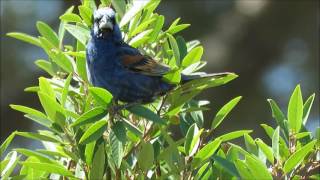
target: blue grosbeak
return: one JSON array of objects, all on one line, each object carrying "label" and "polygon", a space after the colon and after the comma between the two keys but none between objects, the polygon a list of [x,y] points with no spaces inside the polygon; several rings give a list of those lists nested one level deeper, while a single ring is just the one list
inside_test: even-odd
[{"label": "blue grosbeak", "polygon": [[[106,89],[111,92],[115,100],[131,103],[148,103],[153,101],[158,97],[165,94],[177,86],[163,81],[162,76],[169,72],[170,68],[166,65],[160,63],[148,56],[142,54],[136,49],[130,46],[123,41],[120,29],[115,20],[115,13],[112,9],[107,7],[98,9],[94,14],[94,20],[93,27],[91,31],[91,39],[87,45],[87,66],[89,79],[94,86],[101,87]],[[183,83],[194,79],[211,76],[217,74],[193,75],[183,75],[182,73],[181,83]]]}]

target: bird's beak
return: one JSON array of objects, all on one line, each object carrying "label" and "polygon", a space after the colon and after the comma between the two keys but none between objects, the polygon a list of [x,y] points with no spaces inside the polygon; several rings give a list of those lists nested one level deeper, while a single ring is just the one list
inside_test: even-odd
[{"label": "bird's beak", "polygon": [[108,29],[113,30],[113,24],[108,17],[104,16],[100,21],[99,25],[99,29],[103,30],[104,29]]}]

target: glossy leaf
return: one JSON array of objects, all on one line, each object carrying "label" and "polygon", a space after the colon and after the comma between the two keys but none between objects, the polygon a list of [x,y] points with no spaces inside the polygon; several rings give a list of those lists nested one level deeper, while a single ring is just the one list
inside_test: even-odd
[{"label": "glossy leaf", "polygon": [[136,115],[144,118],[153,122],[161,125],[165,125],[166,123],[165,121],[156,114],[147,108],[146,108],[142,106],[138,105],[139,106],[135,106],[128,108],[127,108],[130,112]]},{"label": "glossy leaf", "polygon": [[38,21],[36,25],[38,30],[43,37],[44,37],[52,43],[55,47],[59,47],[59,40],[58,36],[51,27],[47,24],[43,22],[39,21]]},{"label": "glossy leaf", "polygon": [[69,90],[70,83],[72,79],[73,75],[71,74],[70,73],[65,81],[65,84],[62,92],[61,99],[61,104],[64,108],[65,106],[65,105],[67,98]]},{"label": "glossy leaf", "polygon": [[14,134],[21,136],[32,139],[42,141],[47,141],[56,143],[60,143],[60,141],[58,139],[48,136],[36,133],[28,132],[17,132]]},{"label": "glossy leaf", "polygon": [[187,134],[186,133],[186,138],[184,146],[184,149],[185,151],[188,156],[192,156],[197,150],[199,146],[200,142],[200,136],[202,132],[202,130],[199,130],[198,126],[196,124],[192,124],[189,128]]},{"label": "glossy leaf", "polygon": [[72,13],[68,13],[64,14],[61,16],[60,17],[61,20],[69,22],[76,22],[81,23],[82,21],[81,17],[79,15]]},{"label": "glossy leaf", "polygon": [[150,39],[148,40],[150,43],[155,41],[158,37],[161,30],[164,24],[164,18],[165,20],[164,16],[160,15],[159,17],[158,15],[157,21],[156,19],[155,26],[154,25],[153,30],[151,34],[150,35]]},{"label": "glossy leaf", "polygon": [[86,43],[88,40],[90,36],[89,30],[84,28],[84,27],[74,25],[66,24],[65,27],[67,31],[71,34],[84,45],[86,45]]},{"label": "glossy leaf", "polygon": [[302,123],[303,113],[303,101],[301,92],[300,85],[298,85],[293,92],[289,102],[288,109],[288,121],[290,129],[294,132],[297,133],[300,131]]},{"label": "glossy leaf", "polygon": [[237,170],[234,164],[228,160],[219,156],[215,155],[214,154],[213,158],[215,161],[215,163],[219,164],[222,168],[223,166],[223,169],[232,175],[235,176],[239,177],[238,171]]},{"label": "glossy leaf", "polygon": [[12,37],[25,42],[32,44],[36,46],[42,47],[41,46],[39,39],[24,33],[16,32],[12,32],[5,34],[10,37]]},{"label": "glossy leaf", "polygon": [[219,136],[218,138],[222,140],[223,142],[231,140],[236,138],[241,137],[244,135],[252,132],[252,130],[238,130],[240,131],[235,131]]},{"label": "glossy leaf", "polygon": [[80,144],[87,144],[100,138],[103,134],[106,129],[106,127],[107,121],[104,119],[101,120],[96,122],[89,127],[82,136],[79,141]]},{"label": "glossy leaf", "polygon": [[91,87],[90,86],[89,91],[92,95],[98,104],[105,108],[107,108],[109,105],[112,99],[112,94],[105,89],[103,88],[95,87]]},{"label": "glossy leaf", "polygon": [[182,67],[185,68],[192,64],[193,64],[200,61],[203,54],[203,48],[204,47],[200,46],[198,47],[197,47],[193,49],[189,52],[188,53],[184,58],[182,61]]},{"label": "glossy leaf", "polygon": [[219,126],[224,119],[231,111],[237,104],[241,99],[242,97],[240,96],[238,97],[237,97],[233,99],[223,106],[217,113],[212,123],[211,128],[215,129],[216,128]]},{"label": "glossy leaf", "polygon": [[11,133],[5,140],[1,145],[0,148],[0,156],[2,156],[6,150],[7,148],[10,144],[14,138],[16,134],[17,131],[15,131]]},{"label": "glossy leaf", "polygon": [[119,24],[120,27],[122,27],[128,23],[132,18],[148,4],[149,0],[146,0],[142,1],[134,1],[132,6],[124,15],[121,20]]},{"label": "glossy leaf", "polygon": [[195,155],[192,162],[192,166],[196,168],[201,162],[204,162],[212,156],[219,147],[222,142],[220,139],[215,139],[214,141],[210,142],[198,151]]},{"label": "glossy leaf", "polygon": [[81,5],[82,6],[78,6],[80,16],[81,16],[83,20],[87,25],[89,28],[92,24],[92,14],[93,14],[91,9],[85,6]]},{"label": "glossy leaf", "polygon": [[65,167],[61,165],[48,163],[38,162],[22,162],[23,165],[28,167],[43,171],[51,173],[54,173],[69,177],[74,177],[72,173],[65,168]]},{"label": "glossy leaf", "polygon": [[272,149],[274,157],[278,160],[280,160],[279,148],[280,132],[279,134],[280,129],[279,125],[274,132],[272,136]]},{"label": "glossy leaf", "polygon": [[20,159],[20,158],[17,154],[17,152],[13,151],[11,154],[10,153],[8,159],[10,160],[7,162],[6,167],[2,167],[0,168],[4,170],[1,171],[1,179],[8,179],[14,170]]},{"label": "glossy leaf", "polygon": [[35,63],[38,67],[42,69],[46,72],[50,74],[52,76],[56,75],[55,74],[54,70],[53,70],[51,62],[50,62],[46,60],[38,59],[40,60],[36,60]]},{"label": "glossy leaf", "polygon": [[315,96],[315,94],[312,94],[306,101],[303,106],[303,125],[306,125],[306,123],[308,119],[311,109]]},{"label": "glossy leaf", "polygon": [[39,83],[40,91],[45,94],[46,94],[52,98],[54,99],[56,98],[55,93],[52,87],[51,86],[50,82],[45,78],[44,77],[40,77],[39,79]]},{"label": "glossy leaf", "polygon": [[255,179],[268,179],[272,180],[272,177],[268,170],[266,166],[256,158],[252,157],[254,156],[247,156],[249,155],[245,156],[247,166],[250,170],[251,173]]},{"label": "glossy leaf", "polygon": [[270,147],[266,144],[260,139],[258,138],[256,141],[256,142],[258,146],[262,151],[270,162],[273,164],[274,162],[274,157],[273,152],[271,147]]},{"label": "glossy leaf", "polygon": [[285,173],[287,173],[289,172],[299,165],[308,154],[312,151],[315,144],[316,144],[316,140],[314,140],[302,147],[290,156],[286,162],[285,161],[283,169]]},{"label": "glossy leaf", "polygon": [[86,124],[95,122],[102,119],[102,118],[106,116],[107,112],[104,108],[100,107],[96,107],[96,108],[90,110],[83,114],[73,123],[70,125],[73,127],[81,126]]}]

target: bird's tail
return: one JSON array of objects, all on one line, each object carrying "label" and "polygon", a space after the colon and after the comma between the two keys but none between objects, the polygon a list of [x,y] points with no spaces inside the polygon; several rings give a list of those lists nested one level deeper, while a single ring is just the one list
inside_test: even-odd
[{"label": "bird's tail", "polygon": [[201,73],[189,75],[184,75],[183,73],[181,77],[182,79],[182,84],[183,84],[190,81],[198,79],[211,77],[212,78],[214,77],[219,78],[233,73],[227,72],[224,72],[220,73],[209,73],[211,74]]}]

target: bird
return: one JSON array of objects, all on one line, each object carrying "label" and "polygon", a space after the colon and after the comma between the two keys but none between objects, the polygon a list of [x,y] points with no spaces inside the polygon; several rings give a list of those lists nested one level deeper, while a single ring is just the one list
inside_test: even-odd
[{"label": "bird", "polygon": [[[126,103],[137,103],[146,104],[155,101],[157,98],[166,94],[177,86],[176,84],[172,84],[163,80],[163,76],[171,71],[170,67],[158,61],[147,55],[143,54],[137,49],[129,45],[123,40],[121,31],[115,17],[116,15],[115,11],[109,7],[104,7],[96,10],[93,15],[93,25],[90,33],[91,37],[86,46],[86,63],[89,80],[93,86],[103,88],[107,90],[112,94],[115,101],[120,101]],[[218,74],[190,75],[181,74],[181,84],[185,83],[189,81],[201,78],[213,76]]]}]

